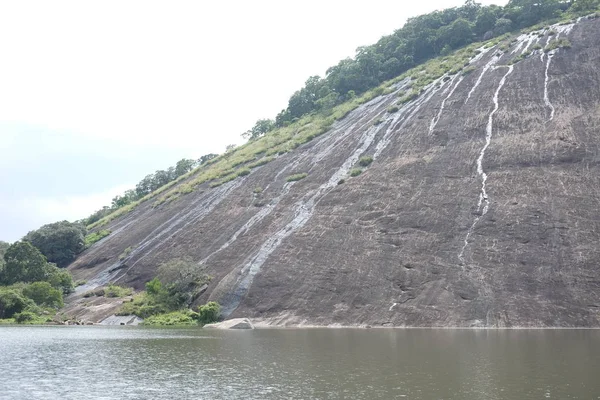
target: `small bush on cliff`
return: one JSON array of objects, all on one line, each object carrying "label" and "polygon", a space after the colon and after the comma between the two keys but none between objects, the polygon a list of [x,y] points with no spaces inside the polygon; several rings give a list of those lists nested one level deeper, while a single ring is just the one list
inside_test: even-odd
[{"label": "small bush on cliff", "polygon": [[360,166],[365,167],[369,166],[373,161],[373,157],[371,156],[364,156],[360,158],[358,163]]},{"label": "small bush on cliff", "polygon": [[362,169],[358,168],[355,168],[351,170],[349,174],[350,174],[351,177],[356,177],[360,175],[363,172]]}]

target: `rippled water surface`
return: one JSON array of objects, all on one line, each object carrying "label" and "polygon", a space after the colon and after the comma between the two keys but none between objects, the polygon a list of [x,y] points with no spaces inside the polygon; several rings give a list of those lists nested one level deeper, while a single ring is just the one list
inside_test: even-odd
[{"label": "rippled water surface", "polygon": [[160,329],[117,327],[11,327],[0,327],[0,399],[333,399],[346,398],[369,399],[600,399],[600,330],[526,330],[504,331],[467,330],[404,330],[314,329],[231,331],[209,331],[198,329]]}]

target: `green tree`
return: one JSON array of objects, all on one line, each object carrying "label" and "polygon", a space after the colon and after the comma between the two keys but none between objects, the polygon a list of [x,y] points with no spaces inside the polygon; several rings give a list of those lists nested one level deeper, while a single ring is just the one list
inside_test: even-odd
[{"label": "green tree", "polygon": [[29,232],[22,240],[32,243],[46,258],[50,262],[55,263],[60,267],[66,267],[81,252],[85,249],[85,243],[84,238],[86,234],[86,229],[83,225],[66,221],[62,221],[42,226],[37,230]]},{"label": "green tree", "polygon": [[54,287],[48,282],[35,282],[23,288],[23,295],[33,300],[37,305],[58,308],[62,307],[64,305],[62,292]]},{"label": "green tree", "polygon": [[149,295],[154,296],[158,295],[161,293],[162,289],[162,285],[161,281],[157,278],[156,277],[150,281],[146,283],[145,288],[146,286],[146,291]]},{"label": "green tree", "polygon": [[201,156],[198,160],[198,164],[202,165],[203,164],[204,164],[210,160],[213,159],[219,155],[212,153]]},{"label": "green tree", "polygon": [[29,300],[21,294],[19,290],[8,288],[0,288],[0,319],[12,318],[14,314],[19,313],[22,311],[30,304],[31,300]]},{"label": "green tree", "polygon": [[570,9],[576,12],[592,11],[599,8],[600,6],[600,0],[575,0]]},{"label": "green tree", "polygon": [[177,163],[175,167],[175,172],[174,170],[176,177],[177,177],[181,176],[187,173],[196,167],[197,162],[195,160],[189,159],[182,159],[177,162]]},{"label": "green tree", "polygon": [[48,265],[48,276],[47,280],[53,288],[60,290],[64,294],[68,294],[74,292],[74,285],[72,275],[65,269],[58,268],[52,265]]},{"label": "green tree", "polygon": [[501,18],[496,21],[493,32],[496,35],[501,35],[503,34],[511,31],[513,26],[513,22],[509,19],[507,18]]},{"label": "green tree", "polygon": [[6,251],[10,245],[9,243],[2,241],[0,241],[0,277],[2,274],[2,272],[4,268],[5,263],[4,259],[4,255]]},{"label": "green tree", "polygon": [[268,119],[259,119],[255,124],[252,129],[248,130],[241,135],[244,139],[254,140],[262,136],[275,128],[275,121]]},{"label": "green tree", "polygon": [[131,203],[136,200],[136,193],[135,191],[130,189],[131,190],[126,190],[123,195],[118,195],[116,196],[112,199],[111,208],[116,209],[122,207]]},{"label": "green tree", "polygon": [[30,243],[25,241],[19,241],[11,245],[6,251],[4,257],[6,263],[0,282],[4,284],[9,285],[19,282],[27,282],[44,281],[48,276],[49,270],[49,266],[46,259],[42,253]]}]

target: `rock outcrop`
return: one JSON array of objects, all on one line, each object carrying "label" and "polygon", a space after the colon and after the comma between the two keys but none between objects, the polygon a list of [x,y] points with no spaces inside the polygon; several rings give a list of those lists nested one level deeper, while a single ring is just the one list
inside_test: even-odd
[{"label": "rock outcrop", "polygon": [[246,318],[236,318],[217,323],[209,324],[205,325],[204,328],[209,329],[216,329],[227,330],[231,329],[236,330],[241,330],[254,329],[253,324]]},{"label": "rock outcrop", "polygon": [[[334,125],[330,131],[244,176],[212,189],[205,183],[196,191],[156,207],[148,201],[108,225],[113,234],[86,251],[69,267],[77,279],[88,279],[86,290],[113,280],[142,289],[145,282],[153,278],[160,264],[179,257],[192,257],[212,279],[207,290],[197,300],[198,304],[211,300],[219,301],[227,318],[246,316],[277,325],[463,326],[476,327],[600,327],[600,20],[584,19],[575,24],[555,26],[555,36],[543,30],[521,35],[508,49],[484,48],[472,61],[473,72],[446,76],[428,85],[420,96],[391,113],[389,108],[398,102],[398,93],[407,89],[407,80],[396,84],[393,91],[360,106]],[[359,176],[349,178],[349,172],[364,155],[374,160]],[[570,40],[571,47],[544,52],[542,48],[557,37]],[[286,176],[306,172],[306,178],[287,183]],[[133,249],[125,260],[118,259],[127,247]],[[513,65],[510,61],[521,55],[525,58]]]}]

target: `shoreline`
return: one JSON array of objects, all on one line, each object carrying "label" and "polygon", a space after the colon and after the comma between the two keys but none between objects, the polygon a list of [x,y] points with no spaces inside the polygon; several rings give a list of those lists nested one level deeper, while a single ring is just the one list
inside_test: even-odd
[{"label": "shoreline", "polygon": [[[250,320],[254,326],[254,330],[316,330],[320,329],[325,330],[384,330],[460,330],[483,331],[508,331],[513,330],[517,331],[528,330],[600,330],[600,327],[494,327],[475,327],[453,326],[444,327],[442,326],[380,326],[358,325],[271,325],[260,322],[254,322]],[[77,324],[62,324],[58,323],[36,324],[25,324],[0,322],[0,328],[6,326],[39,327],[88,327],[133,328],[157,328],[161,329],[168,328],[188,328],[211,330],[216,329],[208,329],[201,326],[184,325],[110,325],[97,323]],[[228,329],[219,329],[222,330],[230,330]]]}]

